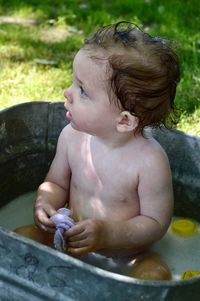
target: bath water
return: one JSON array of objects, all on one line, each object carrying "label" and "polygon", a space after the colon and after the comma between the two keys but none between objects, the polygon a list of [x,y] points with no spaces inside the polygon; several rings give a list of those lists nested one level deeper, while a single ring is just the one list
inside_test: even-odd
[{"label": "bath water", "polygon": [[0,226],[5,228],[9,230],[13,230],[23,225],[34,224],[33,213],[34,204],[36,196],[36,192],[30,192],[25,194],[18,197],[10,202],[6,205],[1,208],[0,209]]},{"label": "bath water", "polygon": [[[191,270],[195,270],[200,271],[200,225],[198,222],[198,231],[195,233],[187,237],[183,237],[176,234],[171,231],[171,226],[165,235],[159,242],[155,243],[152,249],[160,254],[169,267],[175,280],[181,279],[181,275],[186,271]],[[18,227],[34,223],[33,214],[33,210],[36,194],[35,192],[31,192],[16,198],[0,209],[0,226],[10,230],[14,230]],[[179,218],[174,217],[172,223]]]},{"label": "bath water", "polygon": [[[181,279],[181,275],[185,272],[189,270],[200,271],[200,224],[195,221],[197,228],[197,232],[188,236],[181,236],[176,234],[172,231],[170,226],[164,237],[153,246],[152,249],[160,254],[169,267],[171,271],[174,280],[178,280]],[[171,225],[175,221],[185,218],[183,217],[173,217]]]}]

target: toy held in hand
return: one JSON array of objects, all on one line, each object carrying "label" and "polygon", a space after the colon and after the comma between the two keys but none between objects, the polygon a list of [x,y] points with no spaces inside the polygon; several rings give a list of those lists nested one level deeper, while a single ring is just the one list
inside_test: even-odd
[{"label": "toy held in hand", "polygon": [[70,210],[66,208],[60,208],[55,215],[51,216],[50,220],[56,225],[56,231],[54,235],[54,245],[56,249],[62,252],[66,250],[66,241],[63,236],[63,233],[70,228],[74,226],[75,223],[74,222],[72,218],[70,218]]}]

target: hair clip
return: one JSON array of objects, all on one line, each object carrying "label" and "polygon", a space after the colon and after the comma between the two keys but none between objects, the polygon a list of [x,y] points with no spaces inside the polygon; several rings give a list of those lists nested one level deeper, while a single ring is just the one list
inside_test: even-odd
[{"label": "hair clip", "polygon": [[121,31],[117,31],[117,33],[121,41],[127,44],[130,44],[130,42],[127,37],[127,31],[125,30]]},{"label": "hair clip", "polygon": [[122,42],[128,43],[127,35],[127,31],[126,30],[118,31],[117,29],[116,33],[117,33],[119,37]]}]

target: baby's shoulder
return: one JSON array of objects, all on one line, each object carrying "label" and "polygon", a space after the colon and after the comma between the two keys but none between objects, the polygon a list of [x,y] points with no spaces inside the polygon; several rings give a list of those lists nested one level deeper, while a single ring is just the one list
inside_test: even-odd
[{"label": "baby's shoulder", "polygon": [[169,164],[167,155],[165,151],[161,145],[152,137],[153,138],[144,138],[143,142],[141,142],[140,153],[140,159],[142,163],[143,161],[143,166],[151,168],[154,168],[159,165],[163,165]]},{"label": "baby's shoulder", "polygon": [[76,139],[80,136],[81,136],[82,133],[72,128],[71,124],[69,124],[65,126],[62,130],[60,134],[60,138],[63,139]]},{"label": "baby's shoulder", "polygon": [[144,147],[144,151],[145,150],[150,153],[155,154],[161,153],[161,154],[165,153],[164,149],[163,148],[155,138],[151,137],[147,138],[144,138],[142,144],[143,142]]},{"label": "baby's shoulder", "polygon": [[139,161],[144,163],[149,164],[149,161],[154,162],[162,160],[166,160],[167,157],[165,151],[159,143],[152,137],[147,137],[149,138],[143,137],[142,136],[137,139],[133,140],[132,146],[131,148],[135,151],[132,152],[133,156],[138,158]]},{"label": "baby's shoulder", "polygon": [[59,140],[65,144],[67,148],[71,148],[78,147],[81,143],[81,142],[84,138],[84,133],[76,130],[72,128],[73,127],[69,124],[65,126],[61,132],[59,138]]}]

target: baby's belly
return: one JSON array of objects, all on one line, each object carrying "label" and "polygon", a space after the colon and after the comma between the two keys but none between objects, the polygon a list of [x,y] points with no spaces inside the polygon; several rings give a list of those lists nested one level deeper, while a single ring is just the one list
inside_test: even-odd
[{"label": "baby's belly", "polygon": [[138,215],[139,215],[139,206],[137,200],[131,199],[120,199],[116,197],[111,199],[102,198],[101,196],[93,195],[93,196],[82,193],[76,193],[70,193],[70,206],[72,217],[76,222],[81,221],[87,219],[98,219],[114,221],[118,222],[122,221],[127,220]]}]

